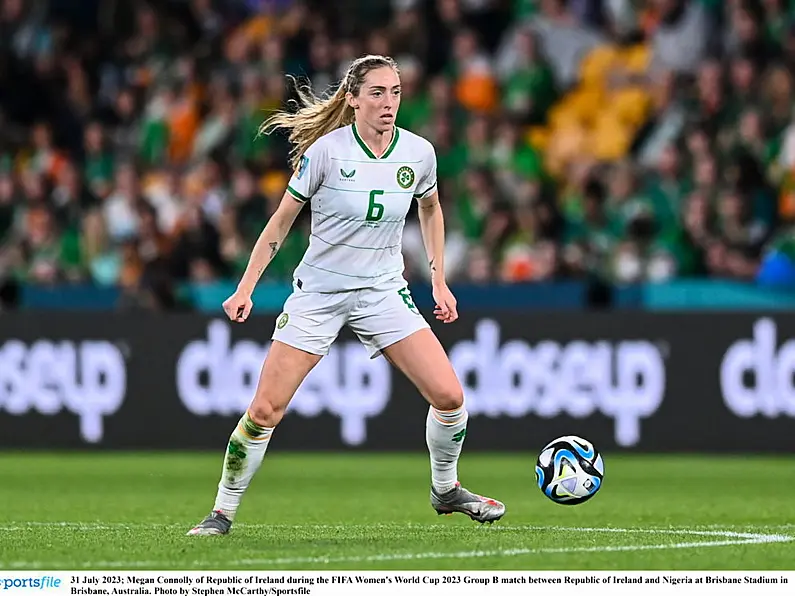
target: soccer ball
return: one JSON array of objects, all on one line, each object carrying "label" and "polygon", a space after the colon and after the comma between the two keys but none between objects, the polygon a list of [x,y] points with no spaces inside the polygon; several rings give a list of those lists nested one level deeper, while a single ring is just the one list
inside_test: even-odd
[{"label": "soccer ball", "polygon": [[553,441],[544,447],[538,457],[535,469],[538,486],[547,497],[558,504],[571,505],[584,503],[596,494],[602,485],[604,474],[604,464],[601,456],[590,442],[577,436],[564,436]]}]

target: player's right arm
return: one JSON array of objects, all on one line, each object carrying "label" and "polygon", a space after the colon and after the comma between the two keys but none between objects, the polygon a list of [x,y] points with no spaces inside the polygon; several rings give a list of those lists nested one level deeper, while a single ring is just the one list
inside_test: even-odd
[{"label": "player's right arm", "polygon": [[251,294],[263,273],[278,252],[304,204],[295,200],[289,192],[285,192],[279,206],[262,231],[251,253],[247,267],[238,285],[238,290]]},{"label": "player's right arm", "polygon": [[226,300],[223,305],[224,311],[231,320],[238,322],[244,322],[248,317],[253,306],[251,297],[258,281],[278,251],[291,228],[296,218],[303,206],[303,202],[298,202],[289,192],[285,192],[279,206],[260,234],[251,253],[246,269],[242,276],[235,293]]},{"label": "player's right arm", "polygon": [[311,146],[301,158],[298,166],[288,184],[287,189],[276,211],[270,219],[261,233],[252,251],[245,271],[234,294],[224,302],[223,307],[225,312],[230,319],[237,322],[244,322],[249,315],[253,306],[251,297],[260,278],[281,247],[295,220],[303,206],[315,193],[325,177],[326,167],[326,152],[322,142],[317,142]]}]

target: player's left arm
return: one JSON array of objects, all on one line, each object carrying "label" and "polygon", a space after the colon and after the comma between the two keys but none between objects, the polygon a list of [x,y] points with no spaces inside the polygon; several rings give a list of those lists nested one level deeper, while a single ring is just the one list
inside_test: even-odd
[{"label": "player's left arm", "polygon": [[437,319],[447,323],[455,321],[458,317],[456,300],[446,283],[444,265],[444,218],[439,199],[438,190],[418,201],[418,211],[421,230],[429,262],[434,299],[436,303],[434,313]]}]

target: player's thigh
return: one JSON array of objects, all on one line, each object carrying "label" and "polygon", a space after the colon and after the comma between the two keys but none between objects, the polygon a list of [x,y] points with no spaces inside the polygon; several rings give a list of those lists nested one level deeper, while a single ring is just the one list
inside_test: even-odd
[{"label": "player's thigh", "polygon": [[256,394],[250,408],[250,413],[256,422],[272,426],[279,422],[286,408],[300,385],[312,369],[329,350],[331,345],[337,337],[346,317],[348,296],[340,295],[306,293],[297,289],[285,302],[283,311],[277,319],[272,336],[273,341],[261,372]]},{"label": "player's thigh", "polygon": [[407,287],[403,284],[395,286],[390,284],[383,287],[361,292],[349,319],[348,324],[366,348],[372,358],[382,354],[409,378],[425,398],[436,408],[442,410],[457,409],[463,402],[463,394],[461,386],[443,348],[426,321],[414,304]]},{"label": "player's thigh", "polygon": [[371,358],[381,355],[384,349],[411,335],[421,329],[427,329],[429,325],[414,304],[406,285],[390,283],[381,287],[359,291],[347,324],[353,330],[367,350]]},{"label": "player's thigh", "polygon": [[447,411],[456,409],[463,405],[463,392],[461,384],[443,347],[434,333],[428,328],[423,328],[382,350],[386,358],[402,372],[411,381],[430,404],[437,409]]},{"label": "player's thigh", "polygon": [[255,422],[267,427],[274,427],[280,422],[288,405],[298,388],[306,377],[322,358],[322,356],[304,351],[276,340],[272,342],[261,371],[256,393],[249,408],[249,414]]},{"label": "player's thigh", "polygon": [[305,292],[296,288],[284,304],[283,311],[277,319],[272,335],[272,339],[302,351],[321,356],[327,355],[331,346],[336,339],[347,317],[352,297],[349,293],[323,293]]}]

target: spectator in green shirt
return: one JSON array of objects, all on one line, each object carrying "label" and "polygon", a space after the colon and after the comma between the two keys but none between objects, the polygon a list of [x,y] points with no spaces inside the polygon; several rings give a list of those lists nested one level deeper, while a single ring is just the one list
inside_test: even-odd
[{"label": "spectator in green shirt", "polygon": [[515,43],[516,60],[510,65],[510,69],[501,73],[501,83],[503,96],[502,103],[508,113],[525,124],[540,124],[546,122],[546,114],[557,98],[557,91],[552,71],[539,55],[537,42],[530,30],[520,30],[517,35]]}]

